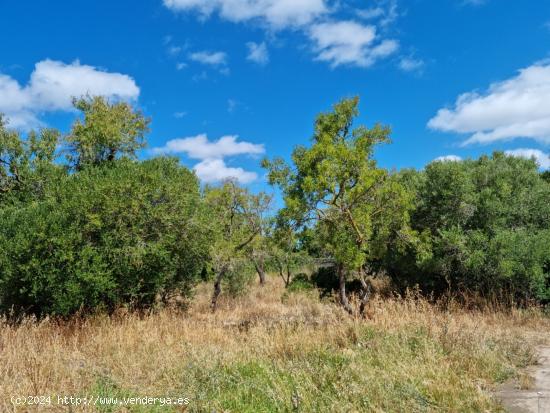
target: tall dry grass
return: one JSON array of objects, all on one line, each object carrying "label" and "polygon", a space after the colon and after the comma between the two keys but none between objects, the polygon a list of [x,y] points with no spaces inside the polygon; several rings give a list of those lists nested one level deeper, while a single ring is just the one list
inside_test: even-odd
[{"label": "tall dry grass", "polygon": [[[518,376],[521,368],[534,361],[534,347],[546,337],[550,321],[538,310],[473,311],[452,305],[443,310],[419,298],[391,299],[372,299],[366,320],[352,319],[333,303],[320,301],[312,292],[287,294],[279,281],[273,278],[265,288],[255,287],[246,296],[235,299],[222,297],[215,315],[209,311],[209,288],[202,285],[191,308],[186,312],[166,309],[147,315],[120,312],[111,317],[101,316],[62,322],[54,320],[26,320],[18,326],[0,323],[0,412],[43,412],[118,411],[139,412],[184,411],[166,407],[138,406],[115,408],[111,406],[61,406],[56,404],[56,396],[181,396],[190,398],[187,412],[429,412],[470,412],[499,411],[499,405],[491,396],[491,390],[500,382]],[[14,406],[9,399],[15,395],[53,395],[52,406]]]}]

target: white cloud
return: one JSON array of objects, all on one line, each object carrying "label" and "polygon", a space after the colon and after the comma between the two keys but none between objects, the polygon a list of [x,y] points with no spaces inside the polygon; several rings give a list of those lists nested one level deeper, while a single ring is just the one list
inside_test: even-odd
[{"label": "white cloud", "polygon": [[446,132],[452,132],[471,135],[463,144],[487,143],[518,138],[529,138],[550,145],[550,62],[535,64],[519,71],[518,75],[507,80],[492,84],[486,93],[481,94],[474,92],[464,94],[458,97],[454,109],[440,109],[436,116],[429,121],[428,126],[433,129]]},{"label": "white cloud", "polygon": [[342,65],[348,65],[362,67],[369,67],[378,60],[394,53],[399,47],[397,41],[388,39],[377,42],[376,26],[368,25],[362,25],[353,21],[338,21],[340,22],[321,23],[313,25],[310,29],[309,35],[315,44],[314,48],[317,53],[316,59],[329,62],[332,67],[336,67]]},{"label": "white cloud", "polygon": [[267,64],[269,61],[269,53],[265,42],[260,43],[250,42],[247,45],[249,53],[248,54],[247,59],[258,64],[263,65]]},{"label": "white cloud", "polygon": [[448,155],[444,156],[441,156],[434,159],[433,162],[458,162],[462,160],[462,158],[456,155]]},{"label": "white cloud", "polygon": [[422,68],[423,70],[425,64],[423,60],[407,57],[402,57],[399,63],[399,68],[404,71],[407,72],[415,72],[422,71]]},{"label": "white cloud", "polygon": [[229,179],[235,179],[242,184],[246,184],[256,180],[258,176],[255,172],[246,171],[242,168],[236,168],[228,167],[222,159],[207,159],[195,165],[193,168],[200,180],[206,183],[211,183],[218,182]]},{"label": "white cloud", "polygon": [[229,156],[244,155],[256,155],[265,153],[264,145],[259,144],[255,144],[248,142],[237,142],[238,136],[232,135],[225,136],[216,141],[210,141],[205,133],[196,136],[176,139],[168,141],[164,147],[152,149],[156,153],[170,153],[172,154],[183,153],[193,159],[221,159]]},{"label": "white cloud", "polygon": [[226,53],[222,52],[201,51],[190,54],[190,59],[196,62],[201,63],[206,65],[219,66],[224,66],[227,62],[227,57]]},{"label": "white cloud", "polygon": [[[394,53],[400,47],[397,41],[377,35],[376,27],[383,29],[399,17],[396,0],[380,0],[377,7],[356,11],[357,17],[374,21],[372,25],[363,25],[354,21],[337,20],[335,13],[342,8],[340,2],[333,0],[163,0],[165,6],[173,11],[198,13],[204,19],[216,13],[222,19],[234,22],[258,22],[270,30],[294,29],[299,30],[308,37],[316,54],[316,59],[327,62],[333,67],[344,65],[363,67],[369,67],[377,61]],[[249,60],[262,64],[267,63],[269,57],[265,43],[249,43]]]},{"label": "white cloud", "polygon": [[505,151],[506,154],[510,156],[519,157],[529,159],[533,159],[536,161],[540,168],[545,169],[550,169],[550,155],[545,153],[540,150],[536,149],[521,148],[519,149]]},{"label": "white cloud", "polygon": [[196,12],[204,17],[208,17],[214,13],[218,13],[220,17],[233,22],[242,22],[256,20],[273,28],[278,29],[289,27],[294,27],[304,25],[309,23],[319,16],[327,12],[328,8],[325,0],[164,0],[164,5],[168,8],[175,11],[190,12]]},{"label": "white cloud", "polygon": [[257,174],[240,168],[234,168],[228,167],[225,163],[225,158],[241,155],[259,155],[265,152],[264,146],[260,144],[255,144],[243,141],[237,142],[238,136],[225,136],[215,141],[210,141],[205,133],[196,136],[171,140],[167,142],[165,146],[158,148],[153,148],[151,153],[158,154],[184,154],[190,158],[199,160],[201,161],[192,168],[196,171],[198,177],[204,182],[210,183],[230,178],[234,178],[243,183],[248,183],[258,178]]},{"label": "white cloud", "polygon": [[400,13],[398,9],[397,0],[376,0],[376,6],[366,9],[360,9],[356,11],[356,15],[360,18],[366,20],[376,21],[379,27],[384,28],[388,26],[395,21],[400,17]]},{"label": "white cloud", "polygon": [[93,95],[99,95],[111,98],[127,100],[135,100],[139,95],[139,88],[131,77],[123,74],[106,72],[95,67],[81,64],[77,61],[67,64],[57,61],[45,60],[37,63],[28,83],[24,87],[11,77],[0,74],[0,111],[8,116],[10,127],[27,129],[41,125],[39,114],[47,112],[72,110],[72,98],[88,94]]}]

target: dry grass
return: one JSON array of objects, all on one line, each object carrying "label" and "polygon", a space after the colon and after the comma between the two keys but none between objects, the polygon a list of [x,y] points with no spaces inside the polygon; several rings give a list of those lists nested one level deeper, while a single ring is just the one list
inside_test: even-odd
[{"label": "dry grass", "polygon": [[367,321],[350,319],[336,305],[321,302],[310,293],[291,294],[281,301],[284,291],[278,280],[274,279],[264,288],[254,287],[248,296],[237,299],[222,298],[217,314],[209,313],[206,285],[200,288],[193,306],[186,314],[168,309],[146,316],[120,313],[113,317],[98,317],[61,323],[50,320],[39,322],[29,320],[16,327],[0,323],[0,412],[51,411],[155,412],[176,411],[166,407],[138,406],[117,410],[108,406],[91,408],[58,406],[54,398],[50,407],[13,406],[9,397],[15,395],[172,396],[190,397],[188,411],[197,412],[419,412],[423,411],[464,412],[499,411],[499,405],[491,398],[491,391],[497,383],[520,375],[520,368],[534,361],[533,347],[544,338],[537,333],[548,330],[550,321],[536,310],[503,312],[494,311],[476,312],[455,308],[445,312],[420,299],[373,300]]}]

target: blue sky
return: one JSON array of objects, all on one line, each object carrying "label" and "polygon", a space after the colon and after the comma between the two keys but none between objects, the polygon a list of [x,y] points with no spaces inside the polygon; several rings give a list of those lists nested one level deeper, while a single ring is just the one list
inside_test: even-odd
[{"label": "blue sky", "polygon": [[466,158],[502,149],[521,156],[536,156],[542,168],[550,168],[550,5],[547,0],[361,0],[149,0],[21,2],[3,0],[0,6],[0,111],[8,115],[11,126],[22,130],[47,125],[67,130],[74,115],[70,110],[70,96],[87,92],[132,101],[153,119],[148,148],[141,157],[162,153],[176,154],[206,182],[234,175],[243,182],[259,188],[265,184],[258,162],[263,155],[288,157],[295,145],[309,143],[316,114],[327,109],[342,97],[361,96],[361,122],[370,125],[378,121],[393,127],[393,143],[380,148],[376,156],[382,166],[390,168],[422,167],[434,159],[451,155]]}]

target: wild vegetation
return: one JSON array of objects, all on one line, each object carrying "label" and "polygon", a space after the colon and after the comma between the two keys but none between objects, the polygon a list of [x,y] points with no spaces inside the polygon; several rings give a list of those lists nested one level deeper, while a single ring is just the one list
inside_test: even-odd
[{"label": "wild vegetation", "polygon": [[101,97],[75,99],[74,105],[81,113],[66,136],[54,129],[45,129],[23,136],[0,121],[0,310],[15,317],[31,314],[68,316],[77,312],[113,311],[122,306],[141,310],[164,304],[175,297],[188,302],[198,281],[211,279],[213,283],[212,310],[225,284],[233,295],[245,290],[256,271],[264,283],[266,270],[278,273],[288,286],[299,267],[307,263],[325,263],[324,278],[338,290],[338,301],[351,314],[350,291],[362,301],[358,312],[363,313],[376,277],[389,277],[396,292],[417,286],[424,294],[476,294],[512,304],[542,303],[550,298],[550,190],[547,174],[540,174],[534,161],[509,157],[499,153],[476,160],[431,163],[423,170],[389,171],[378,166],[374,158],[376,146],[390,141],[390,129],[377,124],[371,128],[356,124],[358,98],[343,100],[316,120],[311,146],[294,148],[290,165],[281,159],[263,160],[271,183],[280,188],[285,206],[274,212],[271,197],[263,193],[253,194],[230,180],[217,187],[201,187],[195,175],[174,158],[162,157],[137,161],[137,151],[144,146],[150,120],[125,103],[110,103]]},{"label": "wild vegetation", "polygon": [[80,114],[66,135],[52,128],[24,134],[9,129],[0,115],[0,228],[0,388],[4,396],[12,392],[73,394],[100,392],[113,395],[149,395],[184,394],[192,399],[189,411],[482,411],[500,408],[486,391],[507,378],[520,376],[519,368],[533,361],[533,347],[540,338],[534,332],[549,323],[541,308],[550,300],[550,185],[549,172],[541,173],[534,161],[497,154],[459,162],[433,162],[422,170],[389,171],[375,162],[376,146],[390,142],[391,129],[377,124],[371,128],[357,124],[358,99],[345,99],[317,118],[310,146],[296,146],[289,162],[282,159],[263,160],[270,183],[282,193],[282,208],[275,210],[273,196],[252,192],[231,180],[216,186],[204,186],[178,159],[162,156],[140,161],[137,156],[145,144],[150,120],[126,103],[109,102],[100,97],[84,97],[73,101]]},{"label": "wild vegetation", "polygon": [[[529,378],[522,373],[523,367],[535,361],[535,346],[542,340],[538,334],[550,327],[549,320],[538,311],[515,309],[504,311],[489,308],[475,312],[453,303],[441,308],[419,297],[382,299],[375,296],[368,304],[368,322],[350,317],[338,305],[318,298],[312,291],[288,292],[280,278],[268,277],[265,286],[254,285],[246,296],[220,295],[217,312],[211,313],[211,285],[200,285],[189,309],[185,312],[167,308],[145,315],[121,309],[111,316],[99,315],[62,322],[51,318],[36,322],[28,318],[17,326],[4,323],[0,326],[0,410],[10,412],[65,412],[70,410],[53,402],[51,406],[13,408],[9,395],[17,394],[71,395],[75,396],[100,395],[105,398],[140,397],[188,397],[190,401],[186,411],[193,412],[491,412],[503,411],[492,392],[500,382],[514,378],[523,386],[529,386]],[[117,407],[104,405],[95,407],[73,406],[72,412],[179,412],[178,408],[143,406]]]}]

